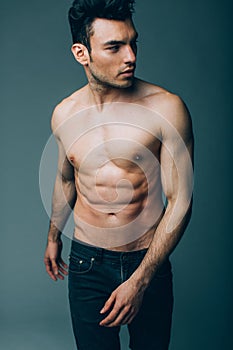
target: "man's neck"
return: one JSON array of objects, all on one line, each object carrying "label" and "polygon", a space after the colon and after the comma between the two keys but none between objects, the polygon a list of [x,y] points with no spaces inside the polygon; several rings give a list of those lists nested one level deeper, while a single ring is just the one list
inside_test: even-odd
[{"label": "man's neck", "polygon": [[104,105],[104,104],[116,102],[124,102],[128,100],[129,102],[130,95],[132,98],[132,94],[136,87],[136,78],[133,83],[131,87],[125,88],[121,88],[104,85],[96,84],[89,81],[88,85],[87,85],[90,104],[98,106],[98,109],[102,110]]}]

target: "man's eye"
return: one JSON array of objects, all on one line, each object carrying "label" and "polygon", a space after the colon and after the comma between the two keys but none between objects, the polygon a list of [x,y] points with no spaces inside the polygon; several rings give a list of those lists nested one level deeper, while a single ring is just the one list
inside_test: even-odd
[{"label": "man's eye", "polygon": [[119,50],[119,46],[115,45],[117,46],[112,46],[108,48],[108,50],[115,51]]}]

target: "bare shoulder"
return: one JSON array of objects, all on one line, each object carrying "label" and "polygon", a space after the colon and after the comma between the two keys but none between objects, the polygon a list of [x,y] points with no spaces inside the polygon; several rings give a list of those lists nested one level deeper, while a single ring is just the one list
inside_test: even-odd
[{"label": "bare shoulder", "polygon": [[85,108],[85,106],[83,102],[83,96],[85,92],[85,87],[81,88],[81,89],[76,91],[69,96],[63,99],[54,109],[51,120],[51,128],[54,134],[56,134],[56,132],[61,125],[62,124],[76,112]]},{"label": "bare shoulder", "polygon": [[161,116],[161,128],[162,134],[165,134],[169,128],[166,127],[168,124],[173,126],[184,138],[192,136],[192,122],[190,113],[186,105],[180,96],[169,91],[159,86],[143,82],[142,81],[143,91],[145,92],[141,100],[142,105],[143,105]]}]

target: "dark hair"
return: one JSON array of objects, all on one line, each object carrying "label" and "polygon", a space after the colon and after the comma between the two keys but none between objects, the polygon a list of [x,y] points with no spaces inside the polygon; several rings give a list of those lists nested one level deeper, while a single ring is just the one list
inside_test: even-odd
[{"label": "dark hair", "polygon": [[93,34],[92,29],[92,25],[93,21],[97,18],[113,19],[118,20],[125,20],[132,17],[132,13],[134,12],[134,0],[75,0],[69,10],[68,16],[72,35],[73,43],[81,43],[87,47],[89,51],[91,51],[90,44],[90,36]]}]

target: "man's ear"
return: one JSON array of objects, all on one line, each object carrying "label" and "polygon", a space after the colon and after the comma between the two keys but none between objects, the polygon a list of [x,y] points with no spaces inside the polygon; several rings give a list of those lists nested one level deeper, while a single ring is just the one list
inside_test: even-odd
[{"label": "man's ear", "polygon": [[86,66],[88,65],[90,58],[88,50],[83,44],[79,43],[76,43],[72,45],[71,50],[74,56],[74,57],[81,65]]}]

